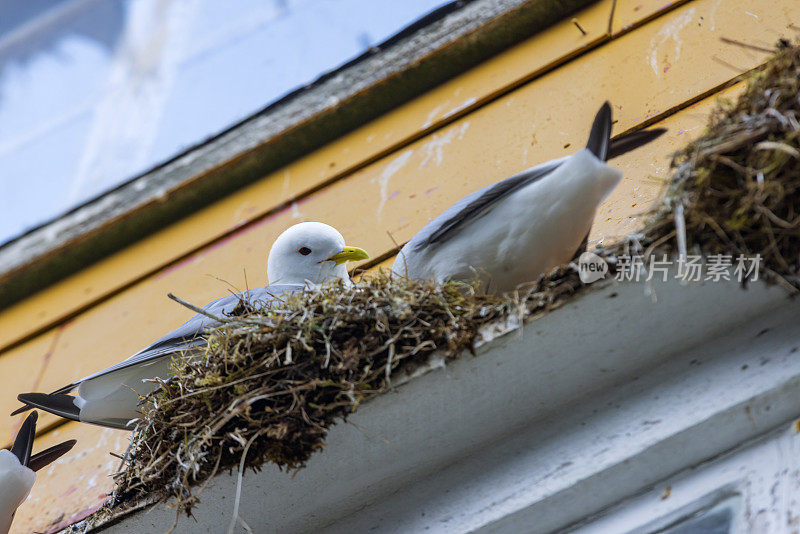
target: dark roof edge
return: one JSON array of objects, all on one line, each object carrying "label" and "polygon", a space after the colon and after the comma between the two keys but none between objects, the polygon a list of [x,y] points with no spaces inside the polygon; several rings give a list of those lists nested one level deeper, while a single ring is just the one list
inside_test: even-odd
[{"label": "dark roof edge", "polygon": [[386,42],[203,143],[50,222],[0,247],[0,309],[5,308],[256,180],[385,113],[543,29],[594,0],[472,0],[454,11],[452,4],[427,15]]}]

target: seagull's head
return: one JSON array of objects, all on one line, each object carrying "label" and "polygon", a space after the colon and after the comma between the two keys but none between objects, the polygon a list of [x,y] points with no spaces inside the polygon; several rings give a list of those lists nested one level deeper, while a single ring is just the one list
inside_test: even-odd
[{"label": "seagull's head", "polygon": [[304,222],[290,227],[277,238],[270,251],[267,264],[268,284],[304,284],[308,282],[318,284],[332,280],[340,279],[349,281],[348,273],[345,265],[347,261],[368,259],[368,254],[362,249],[345,245],[344,239],[338,231],[327,224],[316,222]]}]

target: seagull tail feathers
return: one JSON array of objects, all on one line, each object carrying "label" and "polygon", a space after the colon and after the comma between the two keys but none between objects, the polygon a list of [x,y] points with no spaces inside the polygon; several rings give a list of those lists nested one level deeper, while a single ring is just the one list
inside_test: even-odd
[{"label": "seagull tail feathers", "polygon": [[612,126],[612,112],[610,104],[607,100],[601,107],[595,117],[590,133],[586,148],[602,161],[607,161],[609,151]]},{"label": "seagull tail feathers", "polygon": [[656,139],[668,131],[666,128],[654,128],[646,130],[641,130],[624,135],[612,141],[607,155],[608,161],[626,153],[634,150]]},{"label": "seagull tail feathers", "polygon": [[35,472],[50,464],[71,450],[77,441],[73,439],[61,443],[38,453],[30,457],[28,464],[28,467]]},{"label": "seagull tail feathers", "polygon": [[64,394],[26,393],[17,395],[18,400],[30,407],[37,408],[70,420],[79,421],[80,410],[74,403],[74,397]]},{"label": "seagull tail feathers", "polygon": [[26,405],[17,409],[9,414],[12,416],[20,414],[31,410],[35,407],[27,405]]},{"label": "seagull tail feathers", "polygon": [[36,430],[36,422],[38,418],[38,414],[35,410],[24,421],[16,437],[13,445],[11,451],[18,459],[23,466],[27,466],[30,458]]},{"label": "seagull tail feathers", "polygon": [[[78,385],[77,383],[73,383],[58,389],[52,392],[53,395],[58,394],[63,394],[68,393],[77,387]],[[23,413],[32,409],[37,406],[31,405],[26,405],[17,409],[10,414],[11,416],[17,415]]]}]

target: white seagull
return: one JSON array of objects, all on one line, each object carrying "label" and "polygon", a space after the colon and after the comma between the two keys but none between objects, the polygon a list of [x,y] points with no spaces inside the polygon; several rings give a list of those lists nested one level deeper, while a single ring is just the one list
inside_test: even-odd
[{"label": "white seagull", "polygon": [[[27,405],[13,413],[18,413],[32,407],[39,408],[68,419],[114,428],[131,429],[130,422],[141,415],[137,408],[139,396],[152,392],[158,385],[143,380],[169,377],[170,359],[184,351],[201,348],[206,344],[205,332],[220,323],[202,314],[197,314],[184,324],[122,362],[58,389],[52,393],[26,393],[18,395],[18,400]],[[341,234],[331,226],[317,222],[307,222],[292,226],[277,238],[270,250],[267,265],[267,272],[270,285],[217,299],[202,308],[216,317],[228,316],[242,299],[265,306],[284,293],[302,290],[328,281],[343,280],[350,283],[345,263],[349,261],[368,259],[368,254],[360,248],[347,246]],[[77,396],[67,395],[77,387]]]},{"label": "white seagull", "polygon": [[75,440],[70,440],[59,444],[35,455],[31,456],[32,447],[35,435],[38,414],[34,411],[26,419],[22,425],[11,449],[0,449],[0,532],[8,533],[16,510],[27,497],[35,481],[35,472],[51,463],[71,449],[75,445]]},{"label": "white seagull", "polygon": [[585,148],[570,156],[546,162],[470,194],[425,225],[401,250],[393,265],[393,274],[414,279],[431,280],[441,283],[451,280],[480,280],[487,292],[507,292],[523,283],[533,281],[556,266],[569,262],[585,245],[597,207],[610,193],[622,178],[621,172],[607,165],[607,159],[634,149],[664,133],[665,129],[656,129],[630,134],[611,143],[612,118],[610,105],[606,102],[597,113]]}]

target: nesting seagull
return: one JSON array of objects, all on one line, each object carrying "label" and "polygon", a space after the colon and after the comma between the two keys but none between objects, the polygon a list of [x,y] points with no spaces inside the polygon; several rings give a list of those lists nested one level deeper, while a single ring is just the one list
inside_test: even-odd
[{"label": "nesting seagull", "polygon": [[[144,380],[169,377],[171,359],[185,351],[200,350],[206,343],[205,332],[221,323],[199,312],[184,324],[122,362],[67,385],[49,394],[39,393],[18,394],[18,399],[27,406],[13,413],[36,407],[68,419],[114,428],[131,429],[129,423],[141,415],[137,408],[138,398],[153,391],[158,385]],[[360,248],[347,246],[341,234],[331,226],[317,222],[307,222],[292,226],[277,238],[269,252],[267,270],[270,285],[217,299],[203,307],[204,311],[217,317],[229,316],[242,299],[267,306],[284,293],[304,290],[328,281],[342,280],[350,284],[345,262],[368,259],[368,254]],[[67,395],[77,387],[77,396]]]},{"label": "nesting seagull", "polygon": [[11,525],[15,511],[27,497],[34,483],[36,477],[35,472],[51,463],[70,450],[77,441],[71,440],[64,442],[31,456],[32,447],[34,439],[38,414],[34,411],[26,419],[22,425],[11,449],[0,449],[0,533],[7,533]]},{"label": "nesting seagull", "polygon": [[393,273],[400,276],[443,283],[449,280],[482,280],[485,290],[498,293],[513,290],[521,284],[538,279],[539,275],[571,260],[585,245],[597,207],[610,193],[621,180],[621,172],[607,165],[607,160],[644,144],[664,133],[665,129],[656,129],[630,134],[611,143],[612,114],[610,104],[605,102],[595,117],[586,147],[572,155],[541,164],[468,195],[427,224],[401,250],[393,265]]}]

